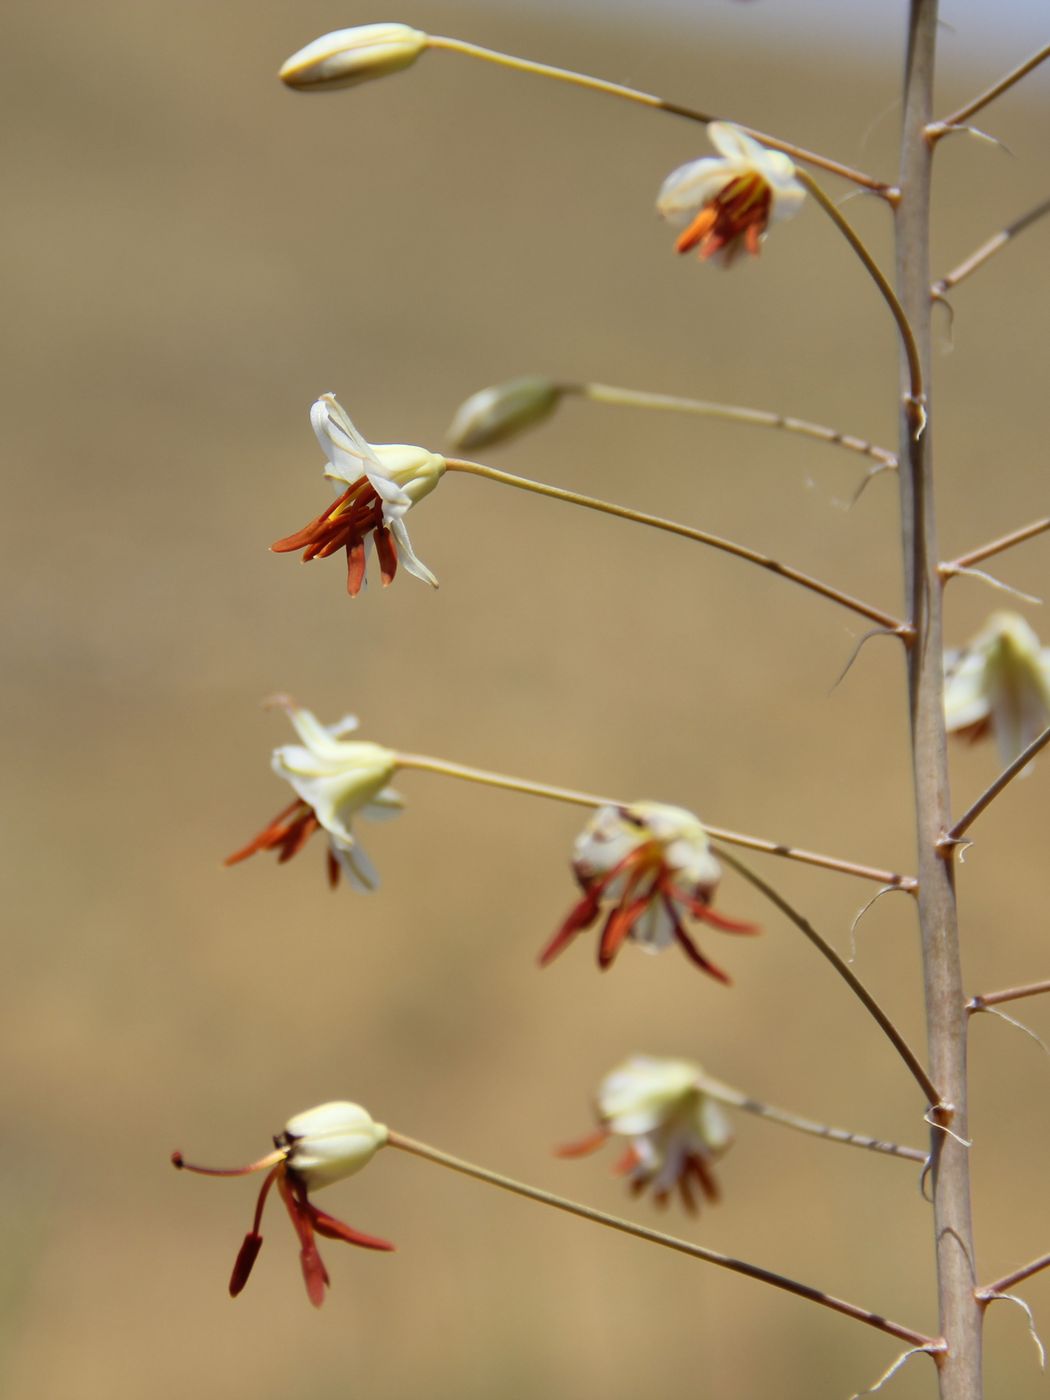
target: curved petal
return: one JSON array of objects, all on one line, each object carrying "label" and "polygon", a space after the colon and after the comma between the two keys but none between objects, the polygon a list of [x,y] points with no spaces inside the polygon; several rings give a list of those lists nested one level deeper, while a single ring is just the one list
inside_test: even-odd
[{"label": "curved petal", "polygon": [[697,210],[714,198],[734,174],[723,160],[713,157],[704,157],[679,167],[665,179],[657,197],[656,206],[660,215],[673,223],[686,221],[694,216]]},{"label": "curved petal", "polygon": [[404,522],[399,517],[389,521],[389,528],[397,543],[400,561],[407,571],[434,588],[438,588],[438,581],[436,577],[414,553]]},{"label": "curved petal", "polygon": [[711,143],[724,159],[738,166],[746,166],[756,168],[762,173],[769,157],[777,153],[772,152],[734,125],[724,122],[710,122],[707,128],[707,136]]}]

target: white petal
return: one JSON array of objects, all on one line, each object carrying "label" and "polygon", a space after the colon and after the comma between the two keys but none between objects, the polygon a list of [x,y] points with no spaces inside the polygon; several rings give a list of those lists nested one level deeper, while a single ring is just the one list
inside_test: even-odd
[{"label": "white petal", "polygon": [[946,726],[949,733],[987,719],[991,709],[991,698],[989,693],[986,656],[976,651],[968,651],[963,653],[946,680],[944,695]]},{"label": "white petal", "polygon": [[733,125],[725,122],[710,122],[707,128],[707,136],[711,143],[726,160],[738,166],[744,165],[755,168],[764,173],[764,169],[768,156],[774,153]]},{"label": "white petal", "polygon": [[353,840],[348,844],[331,840],[330,847],[353,889],[363,893],[371,893],[378,889],[380,882],[379,875],[371,861],[359,843]]},{"label": "white petal", "polygon": [[656,207],[661,216],[673,222],[684,222],[719,193],[733,175],[724,160],[713,157],[704,157],[677,168],[665,179],[657,198]]},{"label": "white petal", "polygon": [[411,499],[402,488],[387,475],[385,469],[377,462],[375,467],[370,467],[367,473],[368,480],[385,504],[401,507],[408,509],[412,503]]},{"label": "white petal", "polygon": [[399,560],[408,572],[434,587],[438,588],[438,581],[436,577],[414,553],[405,525],[399,517],[389,521],[389,528],[398,546]]}]

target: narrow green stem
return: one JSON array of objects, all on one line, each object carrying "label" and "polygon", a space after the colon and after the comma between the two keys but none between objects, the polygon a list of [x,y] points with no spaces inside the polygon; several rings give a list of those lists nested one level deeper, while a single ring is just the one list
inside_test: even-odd
[{"label": "narrow green stem", "polygon": [[980,1012],[1000,1004],[1043,994],[1050,993],[1050,979],[1037,982],[1008,988],[994,992],[975,996],[966,1002],[966,1010],[971,1013]]},{"label": "narrow green stem", "polygon": [[[510,791],[592,808],[607,806],[626,807],[628,803],[575,790],[524,779],[417,754],[397,754],[398,768],[425,771]],[[745,848],[866,879],[914,893],[917,883],[912,877],[706,824],[703,829],[711,838]]]},{"label": "narrow green stem", "polygon": [[999,537],[976,549],[940,565],[939,571],[944,580],[984,560],[1050,530],[1050,516],[1035,521],[1015,531]]},{"label": "narrow green stem", "polygon": [[937,1351],[941,1349],[937,1341],[869,1310],[837,1298],[821,1290],[760,1267],[572,1201],[453,1156],[391,1130],[388,1140],[389,1146],[422,1158],[458,1173],[552,1208],[768,1284],[825,1307],[917,1346]]},{"label": "narrow green stem", "polygon": [[720,849],[717,855],[755,888],[794,924],[831,965],[881,1028],[922,1090],[928,1104],[935,1108],[941,1105],[942,1097],[921,1063],[890,1017],[856,975],[848,964],[801,913],[796,910],[776,889],[769,885],[735,857]]},{"label": "narrow green stem", "polygon": [[1050,197],[1037,205],[1011,224],[996,233],[948,273],[931,285],[931,297],[936,300],[943,299],[948,291],[968,277],[1014,238],[1039,219],[1050,212]]},{"label": "narrow green stem", "polygon": [[593,382],[559,385],[564,393],[573,393],[596,403],[679,413],[713,418],[782,430],[801,435],[866,456],[885,469],[897,468],[896,454],[856,436],[805,420],[768,411],[694,399],[641,391]]},{"label": "narrow green stem", "polygon": [[938,139],[963,123],[1011,88],[1050,56],[1050,43],[1040,49],[973,100],[942,120],[929,125],[926,132],[931,140]]},{"label": "narrow green stem", "polygon": [[[525,59],[447,36],[428,35],[427,47],[455,52],[514,70],[550,79],[622,99],[706,125],[721,118],[636,89],[581,73]],[[739,129],[768,148],[784,152],[794,159],[817,167],[876,193],[892,203],[896,192],[885,183],[833,160],[752,128],[733,123]]]},{"label": "narrow green stem", "polygon": [[701,1075],[696,1083],[702,1092],[721,1102],[787,1128],[826,1140],[921,1163],[927,1162],[927,1152],[825,1125],[764,1103],[720,1082]]},{"label": "narrow green stem", "polygon": [[448,458],[445,465],[449,471],[458,471],[657,529],[703,544],[755,564],[861,615],[900,636],[907,637],[909,629],[897,618],[769,556],[718,536],[659,517],[501,471],[482,464],[461,459]]},{"label": "narrow green stem", "polygon": [[1028,763],[1050,742],[1050,725],[1031,742],[970,807],[966,812],[945,834],[937,844],[941,850],[948,851],[958,842],[973,823],[1012,780],[1027,767]]},{"label": "narrow green stem", "polygon": [[909,370],[909,399],[915,434],[920,436],[925,420],[925,393],[923,367],[916,338],[909,319],[894,289],[859,236],[831,199],[808,173],[799,170],[798,178],[837,226],[865,267],[886,303],[897,324]]}]

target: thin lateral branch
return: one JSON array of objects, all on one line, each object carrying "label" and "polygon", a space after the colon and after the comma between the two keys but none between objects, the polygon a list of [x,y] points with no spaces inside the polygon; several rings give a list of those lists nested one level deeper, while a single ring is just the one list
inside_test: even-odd
[{"label": "thin lateral branch", "polygon": [[984,545],[939,566],[940,575],[946,579],[969,569],[976,564],[1050,530],[1050,516],[1032,522],[1025,526],[1006,535],[998,537]]},{"label": "thin lateral branch", "polygon": [[1050,56],[1050,43],[1033,54],[970,102],[942,120],[927,127],[928,138],[933,142],[959,126],[1011,88]]},{"label": "thin lateral branch", "polygon": [[762,1282],[827,1308],[922,1348],[943,1349],[939,1342],[860,1306],[839,1299],[819,1289],[755,1265],[603,1212],[507,1177],[450,1155],[391,1130],[387,1145],[533,1201]]},{"label": "thin lateral branch", "polygon": [[999,991],[973,996],[966,1004],[966,1010],[970,1013],[976,1013],[1001,1004],[1034,996],[1050,993],[1050,979],[1042,981],[1008,988]]},{"label": "thin lateral branch", "polygon": [[934,282],[931,287],[931,297],[935,300],[943,300],[948,292],[968,277],[1008,243],[1027,228],[1050,211],[1050,198],[1047,198],[1012,223],[996,233],[943,277]]},{"label": "thin lateral branch", "polygon": [[893,1021],[844,960],[803,915],[798,912],[781,894],[734,857],[720,848],[718,856],[762,894],[789,919],[827,960],[879,1025],[892,1044],[922,1090],[931,1109],[936,1110],[942,1106],[943,1099],[927,1072]]},{"label": "thin lateral branch", "polygon": [[[446,36],[427,35],[427,47],[455,52],[493,63],[499,66],[551,79],[623,99],[706,125],[724,119],[633,88],[574,71],[525,59]],[[770,149],[782,151],[794,159],[820,168],[881,196],[893,204],[896,194],[893,187],[857,170],[789,142],[734,122],[738,129]]]},{"label": "thin lateral branch", "polygon": [[1050,725],[1025,748],[1022,752],[1001,774],[941,839],[938,843],[939,849],[946,850],[955,845],[974,822],[1002,791],[1050,741]]},{"label": "thin lateral branch", "polygon": [[919,435],[925,422],[925,389],[921,356],[915,334],[908,317],[894,289],[853,227],[815,180],[806,171],[798,171],[798,178],[840,230],[867,270],[887,305],[898,327],[909,370],[911,410],[915,423],[914,434]]},{"label": "thin lateral branch", "polygon": [[461,459],[447,458],[446,470],[462,472],[674,534],[743,559],[793,582],[871,620],[906,639],[912,635],[909,627],[899,619],[871,605],[758,551],[709,533],[669,520],[581,494],[518,476],[478,463]]},{"label": "thin lateral branch", "polygon": [[1005,1292],[1018,1283],[1045,1269],[1050,1267],[1050,1253],[1047,1253],[1019,1269],[988,1285],[984,1286],[977,1290],[977,1297],[983,1301],[991,1301],[994,1295]]},{"label": "thin lateral branch", "polygon": [[829,1141],[924,1164],[929,1156],[927,1152],[826,1125],[761,1102],[728,1085],[701,1075],[696,1082],[702,1092],[723,1103],[784,1127]]},{"label": "thin lateral branch", "polygon": [[[396,760],[399,768],[430,772],[501,789],[591,808],[606,806],[625,807],[631,805],[615,799],[502,774],[423,755],[398,753]],[[915,878],[713,826],[703,823],[705,832],[714,839],[766,854],[775,855],[817,867],[874,881],[886,886],[914,893],[917,886]]]},{"label": "thin lateral branch", "polygon": [[896,455],[889,450],[856,436],[805,420],[768,411],[714,402],[635,390],[593,382],[560,385],[563,391],[600,404],[666,411],[720,419],[782,430],[807,437],[863,455],[887,470],[898,466]]}]

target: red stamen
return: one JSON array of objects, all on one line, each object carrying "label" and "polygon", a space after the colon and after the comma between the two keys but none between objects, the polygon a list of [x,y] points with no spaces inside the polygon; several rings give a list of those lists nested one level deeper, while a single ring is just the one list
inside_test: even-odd
[{"label": "red stamen", "polygon": [[603,930],[598,949],[598,965],[604,970],[610,966],[633,928],[650,903],[651,892],[638,897],[629,904],[626,903],[632,888],[637,887],[638,879],[644,872],[639,873],[625,893],[623,902],[609,915]]},{"label": "red stamen", "polygon": [[385,588],[394,580],[398,565],[398,557],[395,543],[388,529],[384,526],[379,526],[375,531],[374,537],[381,573],[382,583]]},{"label": "red stamen", "polygon": [[300,1241],[300,1262],[308,1297],[315,1307],[323,1305],[325,1289],[330,1280],[315,1243],[309,1204],[305,1196],[305,1189],[285,1172],[278,1178],[278,1187],[293,1226]]},{"label": "red stamen", "polygon": [[700,210],[690,225],[677,237],[675,248],[681,254],[696,248],[702,261],[722,252],[725,265],[730,265],[742,248],[754,256],[759,252],[762,237],[768,224],[772,201],[772,189],[758,174],[745,174],[732,179]]},{"label": "red stamen", "polygon": [[699,1209],[691,1188],[688,1173],[688,1163],[678,1179],[678,1185],[682,1203],[688,1214],[693,1216],[697,1215]]},{"label": "red stamen", "polygon": [[572,1143],[559,1146],[554,1149],[554,1155],[563,1158],[575,1158],[590,1155],[604,1145],[610,1134],[610,1130],[606,1127],[600,1127],[594,1132],[583,1138]]},{"label": "red stamen", "polygon": [[573,908],[555,935],[540,953],[538,961],[541,967],[547,966],[575,937],[578,933],[592,925],[597,918],[600,911],[599,895],[593,890],[586,893],[583,897]]},{"label": "red stamen", "polygon": [[703,1157],[696,1154],[690,1157],[689,1166],[699,1182],[704,1195],[713,1204],[718,1202],[721,1198],[721,1190],[717,1181]]},{"label": "red stamen", "polygon": [[338,860],[330,846],[326,852],[327,860],[327,870],[329,886],[333,889],[337,888],[339,883],[341,871],[341,867]]},{"label": "red stamen", "polygon": [[379,1251],[393,1251],[397,1248],[393,1243],[358,1231],[341,1221],[320,1210],[307,1200],[306,1207],[310,1214],[313,1225],[317,1232],[325,1237],[346,1242],[356,1246]]},{"label": "red stamen", "polygon": [[730,985],[731,980],[725,972],[707,959],[692,941],[682,925],[673,901],[668,896],[662,895],[664,906],[672,922],[676,939],[689,959],[702,970],[726,985]]},{"label": "red stamen", "polygon": [[[228,866],[239,862],[261,850],[270,849],[283,844],[296,823],[312,813],[312,809],[300,799],[296,798],[273,819],[263,831],[244,847],[226,858],[224,864]],[[295,813],[299,813],[292,822],[288,820]]]}]

